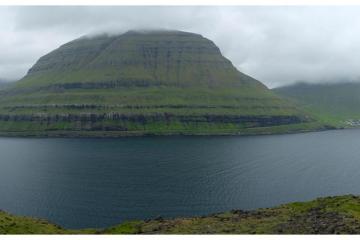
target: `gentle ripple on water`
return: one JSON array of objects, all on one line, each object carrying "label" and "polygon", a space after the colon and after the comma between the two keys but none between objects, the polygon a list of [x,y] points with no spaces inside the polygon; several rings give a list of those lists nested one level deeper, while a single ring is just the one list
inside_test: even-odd
[{"label": "gentle ripple on water", "polygon": [[291,201],[302,201],[321,196],[353,193],[360,194],[360,140],[360,130],[342,130],[301,134],[243,137],[145,137],[110,139],[42,139],[20,138],[0,138],[0,208],[15,214],[26,215],[44,218],[68,228],[103,227],[131,219],[145,219],[159,216],[168,217],[201,215],[238,208],[247,209],[272,206]]}]

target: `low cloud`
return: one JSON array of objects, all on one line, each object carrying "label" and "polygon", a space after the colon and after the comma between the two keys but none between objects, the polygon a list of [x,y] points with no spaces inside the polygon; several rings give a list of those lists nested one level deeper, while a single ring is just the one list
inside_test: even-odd
[{"label": "low cloud", "polygon": [[1,18],[0,27],[1,36],[0,41],[0,79],[20,79],[39,57],[73,39],[88,34],[107,33],[118,34],[131,29],[174,29],[199,33],[215,42],[220,48],[223,54],[232,61],[238,69],[258,79],[270,87],[285,85],[300,81],[315,82],[360,80],[360,69],[358,65],[360,61],[360,30],[356,29],[360,22],[360,7],[355,6],[343,7],[250,7],[246,6],[230,7],[125,7],[119,6],[102,7],[0,7],[0,14]]}]

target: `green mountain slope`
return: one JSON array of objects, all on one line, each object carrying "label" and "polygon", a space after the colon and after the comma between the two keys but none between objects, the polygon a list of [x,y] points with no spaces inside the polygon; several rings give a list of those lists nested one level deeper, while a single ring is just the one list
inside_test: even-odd
[{"label": "green mountain slope", "polygon": [[12,81],[0,79],[0,90],[1,90],[11,87],[13,84],[14,86],[15,81]]},{"label": "green mountain slope", "polygon": [[121,35],[113,36],[82,37],[66,44],[41,58],[15,86],[1,93],[0,98],[0,132],[10,134],[81,135],[85,136],[104,135],[111,136],[141,134],[236,134],[281,132],[312,129],[323,126],[291,104],[277,96],[258,81],[238,71],[227,59],[222,56],[218,48],[214,43],[198,34],[176,31],[154,31],[144,32],[130,31]]},{"label": "green mountain slope", "polygon": [[45,221],[31,218],[14,216],[0,211],[0,234],[360,234],[360,200],[359,196],[347,195],[343,196],[321,198],[308,202],[299,202],[287,204],[272,208],[260,209],[249,211],[237,210],[200,217],[188,218],[163,219],[159,218],[154,220],[125,222],[119,225],[103,229],[68,230],[52,224]]},{"label": "green mountain slope", "polygon": [[315,84],[309,84],[301,83],[274,89],[275,92],[280,95],[291,99],[318,117],[329,122],[337,123],[337,125],[352,126],[358,125],[358,122],[360,118],[360,83],[348,82],[343,83]]}]

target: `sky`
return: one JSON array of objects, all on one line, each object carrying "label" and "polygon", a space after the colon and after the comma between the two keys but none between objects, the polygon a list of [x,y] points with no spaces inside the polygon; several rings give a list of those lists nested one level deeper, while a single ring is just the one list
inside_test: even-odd
[{"label": "sky", "polygon": [[347,81],[360,81],[360,6],[311,6],[307,7],[301,6],[228,6],[224,7],[214,6],[210,7],[202,6],[181,7],[139,6],[113,6],[101,7],[97,6],[81,7],[38,7],[0,6],[0,79],[11,80],[17,80],[24,76],[29,68],[36,62],[38,58],[67,42],[84,35],[103,33],[119,34],[132,29],[166,29],[187,31],[198,33],[211,40],[219,47],[223,55],[232,61],[237,69],[259,80],[271,88],[299,82],[306,82],[317,83]]}]

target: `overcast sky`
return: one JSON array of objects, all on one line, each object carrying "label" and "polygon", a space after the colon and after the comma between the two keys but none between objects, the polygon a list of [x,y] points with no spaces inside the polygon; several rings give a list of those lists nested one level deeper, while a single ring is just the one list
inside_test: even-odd
[{"label": "overcast sky", "polygon": [[9,7],[1,6],[0,11],[0,79],[18,79],[25,75],[27,71],[39,57],[67,42],[82,35],[103,32],[120,33],[130,29],[138,29],[155,28],[184,30],[199,33],[215,42],[221,50],[224,56],[230,59],[239,70],[256,78],[270,87],[285,85],[300,81],[315,82],[360,80],[360,7],[281,7],[275,6],[267,7],[120,7]]}]

